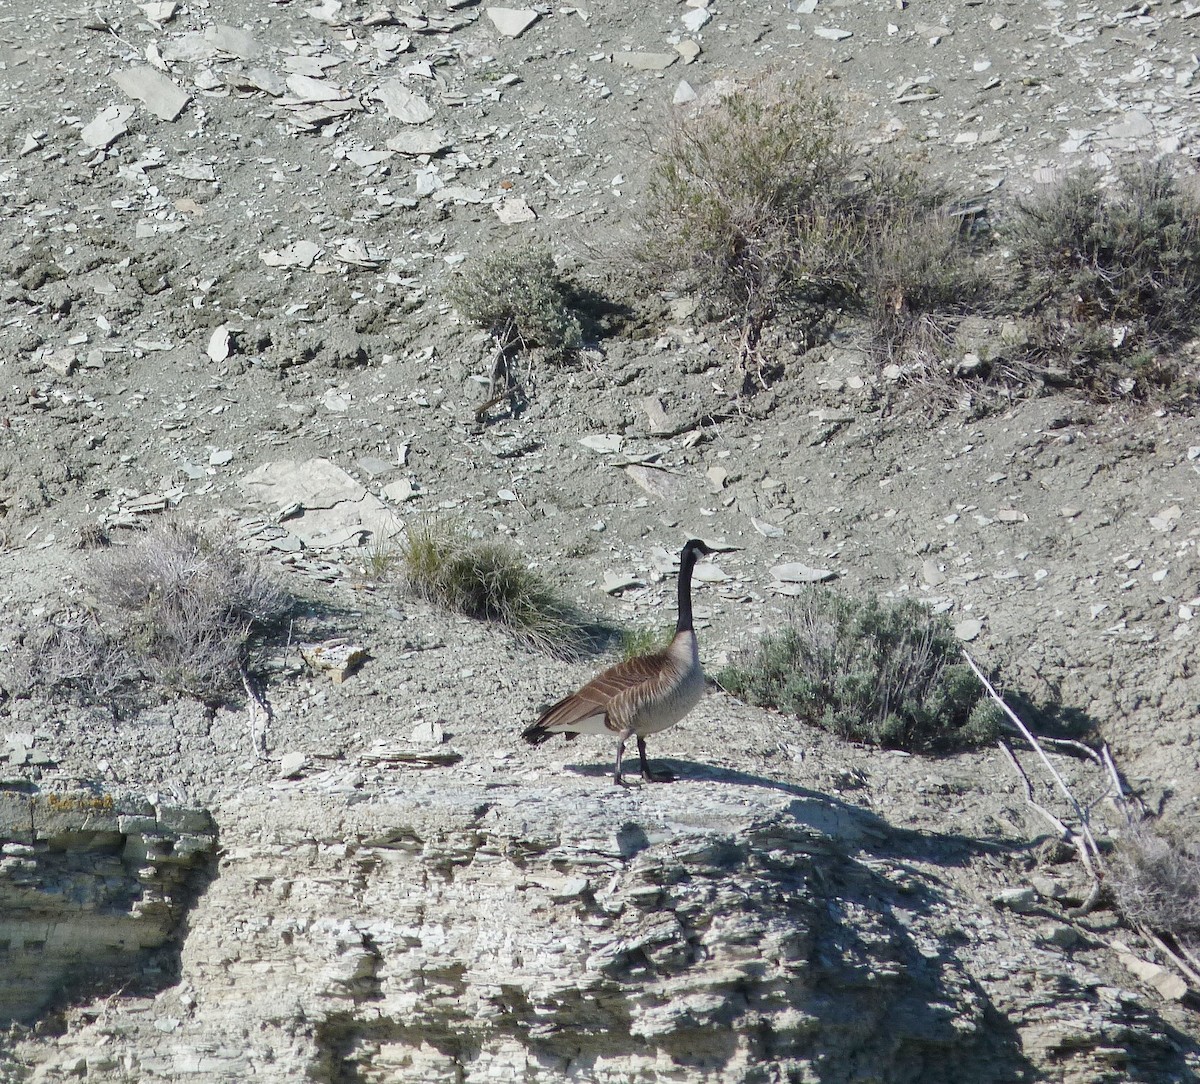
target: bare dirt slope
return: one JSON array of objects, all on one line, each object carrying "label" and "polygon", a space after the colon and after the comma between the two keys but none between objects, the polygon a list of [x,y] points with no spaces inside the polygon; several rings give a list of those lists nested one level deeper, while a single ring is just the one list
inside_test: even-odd
[{"label": "bare dirt slope", "polygon": [[[986,411],[948,409],[886,381],[851,327],[814,352],[774,343],[784,379],[746,398],[732,340],[642,297],[606,258],[629,237],[655,142],[680,91],[773,68],[816,75],[843,92],[864,140],[912,152],[967,193],[1015,199],[1081,162],[1112,168],[1136,155],[1197,152],[1195,17],[1190,5],[735,3],[546,7],[516,38],[504,35],[485,5],[103,2],[75,12],[14,0],[0,8],[0,518],[4,647],[88,588],[78,529],[102,520],[115,536],[167,514],[224,530],[283,566],[291,586],[312,603],[296,638],[349,635],[369,648],[370,662],[342,686],[303,671],[282,651],[267,732],[249,711],[174,704],[121,720],[32,700],[4,700],[1,734],[28,739],[54,766],[13,768],[43,781],[93,779],[221,808],[244,789],[274,781],[285,753],[304,754],[308,777],[353,766],[368,789],[387,773],[363,758],[377,744],[404,745],[417,722],[439,722],[465,760],[449,770],[469,780],[539,781],[567,768],[600,788],[613,750],[601,741],[528,751],[516,739],[522,724],[592,670],[525,652],[494,630],[432,611],[371,576],[371,544],[287,552],[270,503],[244,479],[268,463],[324,458],[349,474],[403,521],[448,513],[473,530],[507,538],[584,609],[635,626],[667,624],[673,583],[659,556],[696,534],[740,545],[697,590],[703,654],[709,669],[784,617],[787,600],[771,591],[769,568],[788,560],[836,571],[844,589],[928,598],[958,621],[980,622],[971,650],[1015,689],[1088,718],[1151,809],[1194,821],[1200,786],[1193,610],[1200,595],[1199,438],[1192,418],[1094,406],[1067,393]],[[843,746],[715,694],[652,748],[702,783],[712,770],[792,781],[871,811],[894,828],[995,841],[994,855],[940,862],[934,842],[917,865],[983,906],[1001,888],[1027,885],[1043,830],[998,751],[935,761]],[[487,396],[488,345],[442,299],[459,267],[497,245],[544,239],[584,284],[640,311],[627,332],[590,345],[575,365],[530,370],[526,412],[479,425],[474,408]],[[1034,992],[1069,1017],[1091,990],[1132,988],[1168,1071],[1197,1071],[1196,1015],[1140,986],[1105,945],[1108,917],[1076,941],[1033,948],[1036,922],[1007,915],[1020,967],[979,955],[974,975],[1000,1008]],[[1029,1070],[1053,1078],[1061,1049],[1049,1038]],[[652,493],[625,466],[657,452]],[[607,573],[642,581],[615,599],[601,589]],[[1068,767],[1085,796],[1102,789],[1086,764]],[[610,452],[581,445],[581,436],[618,435]],[[1097,830],[1119,828],[1117,813],[1099,804]]]}]

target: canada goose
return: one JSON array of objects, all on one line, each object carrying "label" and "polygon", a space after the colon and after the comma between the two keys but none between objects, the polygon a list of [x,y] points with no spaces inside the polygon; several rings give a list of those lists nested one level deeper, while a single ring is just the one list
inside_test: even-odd
[{"label": "canada goose", "polygon": [[624,661],[600,673],[584,686],[547,709],[521,736],[535,746],[561,733],[570,741],[580,734],[615,733],[618,739],[614,783],[623,786],[622,763],[625,743],[630,736],[636,736],[642,777],[647,782],[670,782],[675,777],[668,771],[653,773],[646,759],[645,736],[668,728],[683,718],[700,699],[705,685],[692,620],[691,587],[693,568],[699,556],[719,552],[697,539],[688,540],[681,551],[678,584],[678,616],[674,637],[664,650]]}]

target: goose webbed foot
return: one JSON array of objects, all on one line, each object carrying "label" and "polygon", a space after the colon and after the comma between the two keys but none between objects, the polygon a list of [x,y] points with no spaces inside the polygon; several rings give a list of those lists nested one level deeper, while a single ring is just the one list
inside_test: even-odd
[{"label": "goose webbed foot", "polygon": [[637,742],[642,779],[649,783],[665,783],[674,782],[676,778],[673,772],[666,769],[661,769],[657,772],[651,769],[647,759],[644,738],[638,737]]}]

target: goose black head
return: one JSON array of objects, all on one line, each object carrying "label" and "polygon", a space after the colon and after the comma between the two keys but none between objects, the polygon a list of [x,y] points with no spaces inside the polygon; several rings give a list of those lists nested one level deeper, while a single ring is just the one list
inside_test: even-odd
[{"label": "goose black head", "polygon": [[738,548],[733,546],[723,545],[711,546],[701,539],[693,538],[685,543],[681,556],[691,553],[692,556],[705,556],[717,553],[730,552]]}]

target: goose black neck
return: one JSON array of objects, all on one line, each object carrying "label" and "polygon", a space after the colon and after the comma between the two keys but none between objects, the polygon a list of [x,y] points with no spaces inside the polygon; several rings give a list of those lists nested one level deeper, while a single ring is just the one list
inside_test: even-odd
[{"label": "goose black neck", "polygon": [[678,583],[678,616],[676,628],[676,633],[693,631],[693,622],[691,592],[691,585],[693,569],[699,553],[689,546],[682,551]]}]

